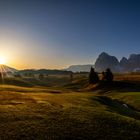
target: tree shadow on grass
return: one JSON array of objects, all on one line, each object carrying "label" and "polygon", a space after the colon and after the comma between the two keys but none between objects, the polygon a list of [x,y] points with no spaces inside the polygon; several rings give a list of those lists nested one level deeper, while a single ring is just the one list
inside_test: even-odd
[{"label": "tree shadow on grass", "polygon": [[100,102],[100,104],[105,105],[108,109],[108,111],[113,112],[115,112],[121,115],[133,118],[140,120],[140,112],[139,112],[132,107],[128,105],[123,102],[121,102],[115,99],[114,100],[108,97],[104,96],[95,96],[97,97],[93,100],[99,101],[97,102]]},{"label": "tree shadow on grass", "polygon": [[104,93],[110,91],[126,92],[140,92],[140,82],[136,82],[132,81],[134,82],[128,81],[115,81],[108,83],[110,82],[100,81],[99,84],[98,84],[89,90],[100,90]]}]

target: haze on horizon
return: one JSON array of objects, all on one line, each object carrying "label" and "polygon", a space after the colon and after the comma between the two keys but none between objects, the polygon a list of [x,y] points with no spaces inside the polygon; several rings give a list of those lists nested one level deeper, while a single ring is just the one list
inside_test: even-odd
[{"label": "haze on horizon", "polygon": [[25,0],[0,0],[0,56],[5,57],[7,65],[20,69],[27,68],[40,68],[59,69],[67,67],[74,64],[93,64],[100,53],[104,51],[112,55],[116,55],[119,59],[123,56],[128,57],[129,54],[134,53],[140,53],[140,2],[136,0],[76,0]]}]

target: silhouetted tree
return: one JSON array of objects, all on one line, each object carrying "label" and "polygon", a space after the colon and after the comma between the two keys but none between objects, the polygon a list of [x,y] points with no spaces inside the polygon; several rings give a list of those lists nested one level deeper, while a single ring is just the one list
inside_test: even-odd
[{"label": "silhouetted tree", "polygon": [[73,78],[73,72],[71,72],[70,75],[70,79],[72,82]]},{"label": "silhouetted tree", "polygon": [[92,66],[89,74],[89,84],[95,84],[99,82],[99,78],[97,73],[95,72],[93,67]]},{"label": "silhouetted tree", "polygon": [[43,74],[39,74],[39,79],[43,80],[44,79],[44,75]]},{"label": "silhouetted tree", "polygon": [[105,72],[104,71],[100,74],[102,74],[101,80],[104,81],[105,79]]},{"label": "silhouetted tree", "polygon": [[23,77],[19,74],[15,74],[14,77],[19,78]]},{"label": "silhouetted tree", "polygon": [[24,73],[24,76],[27,77],[34,77],[36,76],[32,73]]},{"label": "silhouetted tree", "polygon": [[2,81],[2,73],[0,71],[0,81]]},{"label": "silhouetted tree", "polygon": [[107,68],[105,74],[105,80],[109,82],[112,82],[114,77],[113,74],[109,68]]}]

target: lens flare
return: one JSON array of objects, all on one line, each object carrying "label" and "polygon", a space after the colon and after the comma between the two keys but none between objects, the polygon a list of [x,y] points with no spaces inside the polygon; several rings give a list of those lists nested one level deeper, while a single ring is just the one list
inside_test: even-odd
[{"label": "lens flare", "polygon": [[4,57],[0,57],[0,65],[4,65],[6,62],[5,58]]}]

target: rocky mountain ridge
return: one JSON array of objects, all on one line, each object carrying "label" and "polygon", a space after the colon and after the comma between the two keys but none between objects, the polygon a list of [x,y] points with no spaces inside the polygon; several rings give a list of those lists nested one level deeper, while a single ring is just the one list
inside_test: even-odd
[{"label": "rocky mountain ridge", "polygon": [[112,56],[104,52],[100,54],[97,59],[95,63],[95,67],[96,71],[100,71],[99,72],[103,71],[107,68],[109,68],[114,72],[135,72],[140,71],[140,54],[131,54],[128,59],[124,57],[119,61],[118,60],[115,56]]}]

